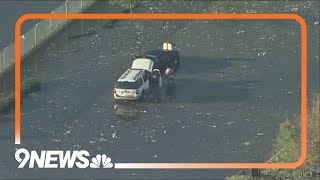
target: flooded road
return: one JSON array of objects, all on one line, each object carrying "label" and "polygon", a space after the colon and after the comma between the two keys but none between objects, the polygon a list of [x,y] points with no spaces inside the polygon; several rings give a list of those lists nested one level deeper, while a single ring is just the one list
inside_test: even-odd
[{"label": "flooded road", "polygon": [[[88,20],[74,22],[61,34],[41,48],[34,54],[24,61],[22,77],[39,79],[42,84],[42,90],[23,100],[21,116],[22,124],[22,145],[13,146],[13,115],[0,115],[7,120],[1,122],[0,138],[6,146],[0,150],[7,158],[1,158],[0,164],[3,169],[0,173],[10,177],[34,177],[36,171],[38,177],[44,177],[49,173],[55,173],[57,177],[88,178],[189,178],[212,177],[219,179],[238,171],[236,170],[105,170],[80,169],[64,170],[16,170],[17,164],[14,158],[14,148],[21,147],[37,150],[74,150],[83,149],[88,150],[90,154],[105,153],[112,158],[113,162],[264,162],[273,149],[272,145],[280,123],[287,118],[299,121],[300,103],[300,37],[299,23],[293,21],[232,21],[202,20],[153,20],[117,21],[114,28],[104,28],[102,20]],[[174,101],[167,101],[164,97],[160,103],[150,102],[135,102],[115,104],[112,93],[114,84],[118,78],[131,64],[134,56],[160,47],[162,43],[168,40],[174,42],[180,50],[181,66],[176,75],[176,95]],[[311,18],[307,21],[309,28],[308,69],[308,96],[319,91],[319,27]],[[69,38],[85,33],[91,34],[80,38]],[[198,4],[198,10],[208,4]],[[164,8],[155,3],[154,7]],[[100,10],[97,5],[93,10]]]}]

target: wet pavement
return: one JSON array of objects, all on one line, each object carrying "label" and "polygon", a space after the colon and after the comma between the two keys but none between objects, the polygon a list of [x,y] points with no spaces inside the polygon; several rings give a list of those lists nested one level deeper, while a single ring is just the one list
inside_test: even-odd
[{"label": "wet pavement", "polygon": [[[288,118],[299,122],[300,101],[300,31],[298,22],[281,20],[253,21],[181,20],[149,20],[119,21],[110,29],[102,27],[103,20],[88,20],[74,22],[69,27],[24,61],[22,67],[22,78],[38,78],[42,84],[42,90],[23,99],[21,115],[22,125],[22,145],[13,146],[13,113],[0,116],[0,142],[5,145],[0,150],[4,158],[0,158],[1,177],[22,178],[40,177],[45,178],[50,174],[55,174],[54,178],[143,178],[213,178],[220,179],[238,170],[94,170],[90,169],[82,170],[77,169],[67,170],[17,170],[17,164],[14,158],[14,149],[20,147],[37,150],[74,150],[83,149],[88,150],[90,154],[105,153],[112,158],[113,162],[264,162],[272,151],[274,139],[279,127],[279,123]],[[112,94],[115,81],[130,66],[134,56],[161,47],[161,43],[168,40],[174,42],[180,50],[181,66],[176,75],[176,95],[173,101],[168,101],[165,96],[160,103],[148,101],[142,103],[134,102],[117,104],[116,109]],[[305,16],[308,24],[308,96],[319,91],[319,26],[314,15],[310,14]],[[157,12],[212,12],[217,9],[207,8],[213,2],[189,2],[194,6],[174,7],[175,2],[168,1],[164,6],[163,1],[156,1],[148,11]],[[103,6],[98,4],[92,8],[92,12],[102,12]],[[3,80],[7,90],[13,89],[13,85]],[[272,12],[274,6],[271,2],[265,8]],[[78,38],[69,38],[85,33],[92,34]],[[119,111],[127,116],[118,116]],[[137,10],[144,13],[144,7]],[[10,73],[5,77],[10,79]]]}]

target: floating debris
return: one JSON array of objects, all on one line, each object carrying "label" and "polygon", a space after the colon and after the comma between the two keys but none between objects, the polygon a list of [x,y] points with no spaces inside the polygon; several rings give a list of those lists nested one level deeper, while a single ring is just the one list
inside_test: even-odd
[{"label": "floating debris", "polygon": [[300,9],[296,8],[291,9],[292,12],[296,12]]},{"label": "floating debris", "polygon": [[106,139],[102,137],[102,138],[99,139],[99,142],[105,141],[104,142],[108,140]]},{"label": "floating debris", "polygon": [[246,143],[242,143],[247,146],[250,145],[250,142],[244,142]]},{"label": "floating debris", "polygon": [[112,132],[112,138],[116,138],[116,132],[115,130],[113,134]]},{"label": "floating debris", "polygon": [[256,135],[261,136],[265,133],[259,133]]},{"label": "floating debris", "polygon": [[235,124],[235,122],[234,121],[230,121],[229,123],[228,121],[228,125]]}]

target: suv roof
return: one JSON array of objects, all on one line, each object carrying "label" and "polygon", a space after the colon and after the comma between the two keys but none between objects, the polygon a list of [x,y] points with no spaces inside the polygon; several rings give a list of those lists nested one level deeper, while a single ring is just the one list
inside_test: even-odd
[{"label": "suv roof", "polygon": [[125,71],[118,80],[120,82],[134,82],[138,80],[140,76],[139,75],[143,73],[143,70],[141,69],[129,69]]}]

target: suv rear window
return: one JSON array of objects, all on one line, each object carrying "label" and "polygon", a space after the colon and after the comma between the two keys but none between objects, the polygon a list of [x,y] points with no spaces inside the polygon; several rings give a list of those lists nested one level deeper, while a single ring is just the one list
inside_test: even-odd
[{"label": "suv rear window", "polygon": [[141,87],[143,83],[142,79],[140,78],[135,82],[117,82],[115,86],[115,88],[124,89],[137,89]]}]

